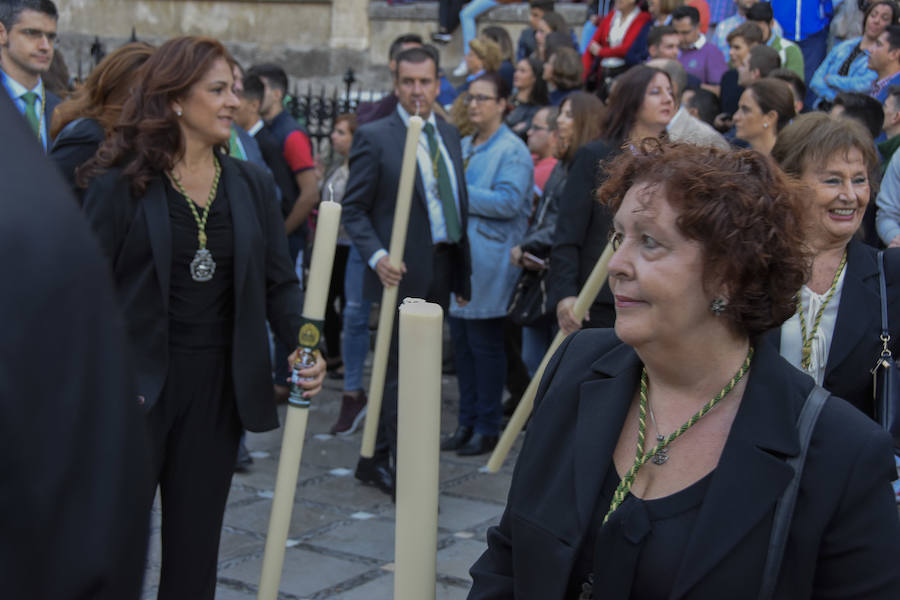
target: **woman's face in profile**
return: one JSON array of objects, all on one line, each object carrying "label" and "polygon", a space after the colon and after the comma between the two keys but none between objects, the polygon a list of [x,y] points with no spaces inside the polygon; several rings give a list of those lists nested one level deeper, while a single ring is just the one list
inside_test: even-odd
[{"label": "woman's face in profile", "polygon": [[516,65],[513,78],[513,87],[519,90],[531,89],[535,83],[535,76],[527,59],[521,59]]},{"label": "woman's face in profile", "polygon": [[562,104],[557,120],[557,134],[561,145],[567,145],[573,136],[574,120],[572,109],[571,101],[567,99]]},{"label": "woman's face in profile", "polygon": [[188,138],[210,145],[223,143],[230,138],[234,115],[239,105],[239,101],[233,90],[234,81],[231,67],[224,58],[219,58],[201,79],[191,86],[184,98],[176,103],[183,112],[178,120],[184,134]]},{"label": "woman's face in profile", "polygon": [[637,121],[646,127],[656,128],[660,126],[665,127],[674,115],[674,98],[671,84],[669,79],[664,73],[657,73],[651,80],[646,89],[643,102],[637,114]]},{"label": "woman's face in profile", "polygon": [[715,317],[709,309],[712,298],[704,291],[703,272],[703,252],[700,244],[685,237],[676,226],[678,214],[666,199],[664,189],[658,184],[638,183],[628,190],[614,218],[613,244],[615,251],[609,263],[609,284],[615,299],[616,316],[615,329],[620,340],[638,349],[647,344],[667,344],[699,331]]},{"label": "woman's face in profile", "polygon": [[810,221],[809,234],[813,243],[826,244],[847,244],[859,228],[869,202],[870,192],[868,174],[862,153],[855,147],[835,154],[821,164],[807,164],[801,179],[813,192],[811,205],[808,210]]},{"label": "woman's face in profile", "polygon": [[[748,141],[756,139],[763,134],[768,122],[763,113],[752,91],[748,89],[741,94],[738,109],[734,114],[733,119],[737,137]],[[768,126],[772,127],[775,125],[771,124]]]}]

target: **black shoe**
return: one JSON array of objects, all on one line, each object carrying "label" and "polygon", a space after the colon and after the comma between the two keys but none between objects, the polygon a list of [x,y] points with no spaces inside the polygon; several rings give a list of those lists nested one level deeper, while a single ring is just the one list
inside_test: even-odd
[{"label": "black shoe", "polygon": [[243,474],[249,470],[249,466],[253,464],[253,460],[243,441],[241,441],[239,445],[237,456],[236,458],[235,471]]},{"label": "black shoe", "polygon": [[456,430],[452,435],[441,442],[440,449],[443,451],[457,450],[469,441],[473,434],[473,428],[470,426],[458,426]]},{"label": "black shoe", "polygon": [[475,432],[471,437],[468,442],[460,447],[457,451],[458,456],[473,456],[485,454],[492,451],[496,445],[498,440],[498,436],[486,436]]},{"label": "black shoe", "polygon": [[358,462],[355,473],[355,478],[366,485],[374,486],[383,492],[391,496],[393,501],[395,490],[395,479],[394,474],[386,460],[382,459],[361,457]]}]

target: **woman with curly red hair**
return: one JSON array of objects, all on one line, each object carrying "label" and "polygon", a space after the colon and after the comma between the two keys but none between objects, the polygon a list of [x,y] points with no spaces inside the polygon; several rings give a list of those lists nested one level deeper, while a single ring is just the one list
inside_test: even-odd
[{"label": "woman with curly red hair", "polygon": [[[210,599],[214,597],[218,546],[223,515],[242,429],[265,432],[278,426],[271,379],[266,320],[283,343],[296,345],[302,301],[271,177],[251,163],[230,158],[225,152],[238,99],[233,92],[232,59],[218,40],[184,36],[166,42],[140,67],[134,90],[110,136],[79,174],[88,185],[83,208],[110,263],[129,338],[139,397],[135,400],[144,407],[151,450],[152,479],[134,495],[149,508],[158,484],[162,510],[162,561],[158,598]],[[322,360],[307,370],[306,395],[317,393],[325,373]]]},{"label": "woman with curly red hair", "polygon": [[[473,586],[469,599],[516,598],[520,600],[662,598],[749,600],[759,598],[777,506],[795,471],[785,460],[802,452],[796,421],[815,384],[759,338],[794,313],[796,290],[808,277],[809,259],[805,245],[803,206],[796,186],[759,153],[644,142],[615,160],[598,195],[614,214],[609,278],[616,309],[615,330],[584,330],[568,337],[546,369],[500,525],[487,532],[488,549],[472,568]],[[779,598],[900,598],[900,574],[894,565],[900,549],[900,529],[889,483],[892,464],[890,437],[843,400],[827,396],[812,432],[773,596]]]}]

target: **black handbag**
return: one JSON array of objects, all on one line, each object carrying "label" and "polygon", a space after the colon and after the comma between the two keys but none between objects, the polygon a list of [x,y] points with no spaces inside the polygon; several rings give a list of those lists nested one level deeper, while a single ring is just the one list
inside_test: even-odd
[{"label": "black handbag", "polygon": [[888,325],[886,282],[884,264],[884,251],[880,251],[878,255],[881,307],[881,333],[882,351],[875,366],[872,371],[875,379],[874,386],[875,414],[877,422],[893,437],[895,454],[900,455],[900,372],[889,348],[891,338]]},{"label": "black handbag", "polygon": [[548,269],[537,271],[523,269],[516,284],[507,309],[508,316],[515,325],[526,326],[533,324],[541,317],[546,314],[549,308],[548,296],[546,286],[546,277]]}]

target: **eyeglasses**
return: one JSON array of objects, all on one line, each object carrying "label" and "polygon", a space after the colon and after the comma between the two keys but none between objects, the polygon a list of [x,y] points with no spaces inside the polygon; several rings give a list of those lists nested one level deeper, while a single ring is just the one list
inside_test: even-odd
[{"label": "eyeglasses", "polygon": [[495,96],[488,96],[480,94],[463,94],[463,103],[467,105],[474,100],[478,104],[486,102],[490,100],[495,100],[499,99]]}]

